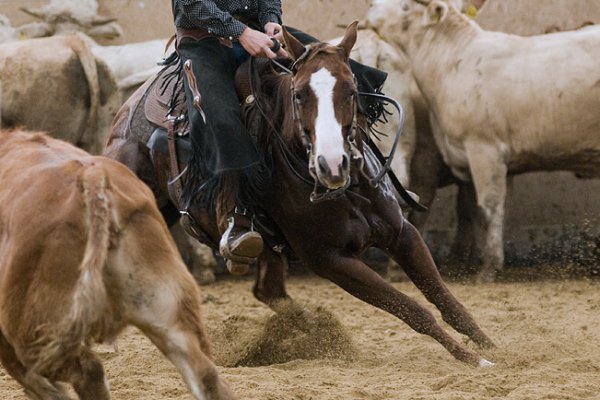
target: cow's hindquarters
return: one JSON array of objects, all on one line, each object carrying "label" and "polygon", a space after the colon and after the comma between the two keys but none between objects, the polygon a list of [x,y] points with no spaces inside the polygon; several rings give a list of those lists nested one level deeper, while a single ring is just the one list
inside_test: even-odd
[{"label": "cow's hindquarters", "polygon": [[[12,211],[12,217],[4,217],[2,222],[11,226],[5,237],[11,243],[4,249],[13,257],[7,257],[8,263],[3,265],[3,287],[13,287],[20,299],[8,296],[2,299],[3,317],[12,318],[1,322],[5,339],[2,344],[2,362],[10,373],[30,392],[41,398],[63,398],[62,390],[53,384],[54,379],[72,382],[78,393],[88,393],[86,398],[109,399],[108,388],[101,363],[84,343],[105,312],[107,302],[103,276],[110,235],[110,206],[106,191],[107,175],[102,166],[73,160],[39,167],[26,164],[32,159],[27,157],[20,162],[24,173],[5,182],[19,191],[19,197],[3,206]],[[12,178],[11,165],[1,164]],[[30,190],[22,193],[19,183]],[[51,183],[61,183],[49,191]],[[31,244],[23,242],[22,232]],[[45,212],[46,207],[52,209],[52,214]],[[22,207],[28,212],[18,212]]]},{"label": "cow's hindquarters", "polygon": [[177,253],[177,249],[160,214],[156,212],[136,215],[129,218],[126,225],[121,226],[118,245],[109,255],[108,269],[111,277],[109,283],[111,291],[120,293],[122,318],[140,329],[178,369],[195,399],[231,399],[233,396],[224,381],[218,377],[216,367],[210,357],[208,342],[202,328],[198,287]]}]

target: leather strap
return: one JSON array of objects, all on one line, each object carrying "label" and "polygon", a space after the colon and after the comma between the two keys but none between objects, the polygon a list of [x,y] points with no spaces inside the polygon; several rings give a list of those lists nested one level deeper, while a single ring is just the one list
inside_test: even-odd
[{"label": "leather strap", "polygon": [[168,183],[168,189],[171,198],[179,211],[183,211],[181,204],[182,187],[181,178],[177,154],[177,147],[176,127],[177,122],[175,118],[171,118],[168,125],[168,132],[167,130],[168,138],[169,161],[171,172],[171,179]]},{"label": "leather strap", "polygon": [[[176,132],[177,126],[180,122],[180,117],[169,116],[169,120],[167,134],[168,138],[169,160],[171,175],[171,179],[168,183],[168,187],[169,193],[179,211],[187,211],[187,207],[182,207],[181,200],[181,196],[183,191],[181,179],[183,174],[180,170],[177,154],[177,136]],[[193,73],[192,64],[192,60],[187,60],[184,64],[183,70],[187,78],[189,87],[193,97],[193,105],[201,115],[205,122],[205,115],[202,109],[202,98],[198,89],[196,79]]]},{"label": "leather strap", "polygon": [[202,97],[198,88],[196,78],[193,72],[192,60],[188,59],[183,65],[183,69],[188,81],[189,88],[192,94],[193,98],[193,105],[200,114],[204,122],[206,122],[206,117],[204,112],[202,108]]}]

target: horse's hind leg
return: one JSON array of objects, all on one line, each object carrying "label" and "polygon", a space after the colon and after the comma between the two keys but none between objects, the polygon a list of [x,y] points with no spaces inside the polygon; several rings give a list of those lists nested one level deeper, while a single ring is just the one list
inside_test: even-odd
[{"label": "horse's hind leg", "polygon": [[425,308],[407,296],[399,292],[380,276],[361,261],[353,257],[345,257],[341,255],[330,253],[329,255],[319,254],[318,259],[312,266],[319,265],[319,268],[312,268],[316,273],[332,281],[354,296],[394,315],[406,322],[410,327],[419,333],[428,335],[436,340],[446,348],[456,359],[474,366],[488,365],[488,362],[449,335],[437,322],[432,314]]},{"label": "horse's hind leg", "polygon": [[283,255],[280,255],[266,249],[261,255],[258,260],[258,264],[256,280],[253,290],[254,296],[260,301],[277,311],[277,306],[283,302],[292,302],[285,289],[285,279],[287,263]]},{"label": "horse's hind leg", "polygon": [[429,251],[415,227],[406,221],[398,236],[395,244],[390,250],[393,257],[403,268],[409,277],[429,301],[435,305],[440,311],[443,319],[457,331],[470,337],[474,342],[483,347],[494,347],[492,340],[484,333],[464,306],[456,299],[443,282]]}]

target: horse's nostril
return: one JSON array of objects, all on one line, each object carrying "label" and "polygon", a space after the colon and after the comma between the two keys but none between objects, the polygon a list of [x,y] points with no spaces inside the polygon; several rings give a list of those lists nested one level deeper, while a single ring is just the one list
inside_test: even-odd
[{"label": "horse's nostril", "polygon": [[344,154],[342,158],[342,162],[341,166],[342,170],[347,170],[349,166],[349,159],[348,155]]},{"label": "horse's nostril", "polygon": [[320,155],[318,157],[318,164],[320,169],[323,174],[330,174],[330,169],[324,156]]}]

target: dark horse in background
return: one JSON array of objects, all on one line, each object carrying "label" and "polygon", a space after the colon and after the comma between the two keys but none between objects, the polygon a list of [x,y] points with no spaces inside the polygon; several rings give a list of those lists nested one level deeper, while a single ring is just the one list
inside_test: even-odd
[{"label": "dark horse in background", "polygon": [[[402,267],[413,282],[440,311],[444,321],[482,347],[494,347],[493,343],[479,327],[466,309],[450,292],[443,282],[428,250],[417,230],[404,218],[393,188],[388,177],[375,187],[370,182],[382,168],[371,149],[365,145],[366,131],[357,128],[357,85],[348,64],[350,52],[356,40],[356,22],[348,27],[340,44],[336,46],[318,42],[305,46],[286,31],[284,37],[291,60],[280,60],[277,65],[267,60],[254,60],[250,78],[255,106],[250,130],[255,134],[258,145],[268,157],[272,168],[272,184],[261,205],[291,250],[303,264],[320,276],[329,279],[357,298],[395,315],[421,334],[427,334],[439,342],[457,359],[474,366],[487,366],[492,364],[450,336],[427,309],[397,290],[360,260],[360,254],[372,245],[384,250]],[[148,89],[143,87],[118,112],[104,155],[122,161],[150,186],[162,208],[180,201],[169,196],[168,184],[178,178],[169,172],[167,155],[151,154],[140,138],[148,136],[155,127],[136,113],[136,106]],[[259,258],[254,295],[276,311],[281,304],[292,303],[284,287],[286,264],[285,252],[277,252],[277,246],[267,246]],[[202,231],[206,242],[214,246],[220,238],[212,211],[192,206],[183,213],[193,226],[193,231]],[[260,82],[253,81],[252,76],[260,77]]]}]

